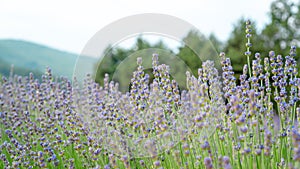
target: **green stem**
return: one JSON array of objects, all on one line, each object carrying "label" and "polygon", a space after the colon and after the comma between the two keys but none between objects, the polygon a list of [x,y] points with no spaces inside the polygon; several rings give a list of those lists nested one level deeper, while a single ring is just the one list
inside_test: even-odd
[{"label": "green stem", "polygon": [[250,57],[251,56],[247,55],[247,61],[248,65],[249,77],[251,78],[252,77],[251,68]]}]

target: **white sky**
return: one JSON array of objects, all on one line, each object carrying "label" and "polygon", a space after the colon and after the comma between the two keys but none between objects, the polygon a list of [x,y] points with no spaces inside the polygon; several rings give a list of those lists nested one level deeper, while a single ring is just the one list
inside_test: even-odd
[{"label": "white sky", "polygon": [[145,13],[159,13],[171,15],[182,19],[192,24],[205,34],[212,32],[222,41],[226,40],[229,36],[234,23],[242,16],[253,19],[257,22],[258,28],[262,28],[264,24],[269,22],[267,14],[272,0],[179,0],[128,0],[84,1],[51,0],[47,1],[41,0],[0,0],[0,39],[6,38],[21,39],[39,43],[59,49],[77,53],[79,54],[89,39],[98,31],[105,26],[117,20],[130,15]]}]

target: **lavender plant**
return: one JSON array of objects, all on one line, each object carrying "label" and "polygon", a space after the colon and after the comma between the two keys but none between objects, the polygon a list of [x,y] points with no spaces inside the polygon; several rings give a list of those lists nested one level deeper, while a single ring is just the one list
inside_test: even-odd
[{"label": "lavender plant", "polygon": [[73,84],[66,78],[54,79],[49,67],[40,82],[31,74],[27,77],[12,75],[7,78],[3,76],[0,87],[0,168],[157,168],[221,168],[225,169],[238,168],[300,168],[300,136],[298,123],[300,110],[298,103],[300,95],[300,81],[296,64],[295,53],[296,47],[292,46],[288,55],[284,57],[271,51],[268,56],[262,59],[259,53],[254,54],[255,59],[250,62],[251,50],[251,21],[246,22],[246,35],[247,41],[245,54],[248,62],[244,67],[242,75],[236,80],[230,58],[223,53],[220,54],[222,69],[222,75],[220,76],[212,61],[206,61],[198,71],[197,77],[187,72],[187,90],[180,91],[176,81],[171,79],[168,65],[158,64],[158,54],[153,55],[152,64],[154,79],[150,82],[150,76],[144,72],[141,58],[137,58],[137,69],[132,75],[130,92],[122,93],[118,90],[118,84],[110,80],[107,74],[104,79],[104,86],[99,86],[88,74],[82,86],[74,79]]}]

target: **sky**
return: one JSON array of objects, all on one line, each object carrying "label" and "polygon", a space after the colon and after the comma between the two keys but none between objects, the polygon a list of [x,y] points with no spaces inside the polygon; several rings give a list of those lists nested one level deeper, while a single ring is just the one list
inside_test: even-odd
[{"label": "sky", "polygon": [[104,1],[100,0],[95,1],[59,0],[44,1],[38,0],[0,0],[0,39],[16,39],[25,40],[38,43],[58,49],[79,54],[83,49],[85,45],[94,34],[106,26],[120,19],[133,15],[145,13],[158,13],[170,15],[186,21],[195,26],[198,30],[207,35],[213,32],[223,42],[229,37],[235,23],[242,17],[249,18],[255,20],[259,29],[262,29],[265,24],[269,22],[268,14],[270,5],[273,0],[182,0],[125,0],[108,0]]}]

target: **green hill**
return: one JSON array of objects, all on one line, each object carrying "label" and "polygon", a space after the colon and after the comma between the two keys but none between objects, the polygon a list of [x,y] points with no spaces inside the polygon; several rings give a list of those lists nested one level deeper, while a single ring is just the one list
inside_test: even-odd
[{"label": "green hill", "polygon": [[[21,75],[28,75],[29,72],[33,72],[37,76],[41,75],[45,70],[47,66],[51,67],[54,75],[59,76],[65,76],[71,78],[73,74],[74,68],[78,55],[76,54],[70,53],[63,51],[58,50],[45,46],[38,44],[20,40],[4,39],[6,40],[0,40],[0,74],[7,76],[9,75],[11,65],[14,65],[14,73]],[[95,58],[85,57],[83,60],[90,63],[95,62]]]}]

